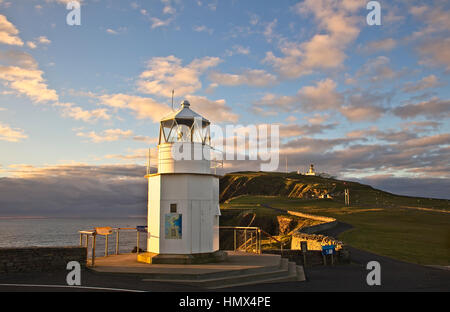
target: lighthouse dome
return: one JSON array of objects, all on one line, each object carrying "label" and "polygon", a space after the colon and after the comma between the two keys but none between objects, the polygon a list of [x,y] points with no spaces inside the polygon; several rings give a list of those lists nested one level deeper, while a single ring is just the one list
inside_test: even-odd
[{"label": "lighthouse dome", "polygon": [[179,109],[162,118],[160,122],[160,131],[159,144],[165,143],[186,142],[194,142],[206,144],[210,144],[210,138],[209,129],[210,121],[200,115],[191,109],[189,101],[184,100],[181,104]]}]

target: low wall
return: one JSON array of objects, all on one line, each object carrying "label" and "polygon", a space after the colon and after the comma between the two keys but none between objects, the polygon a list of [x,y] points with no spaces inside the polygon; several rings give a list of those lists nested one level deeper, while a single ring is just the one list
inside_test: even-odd
[{"label": "low wall", "polygon": [[78,261],[83,269],[86,265],[87,257],[87,251],[86,247],[72,246],[66,247],[34,247],[12,248],[0,248],[0,273],[34,272],[45,272],[65,270],[68,262],[73,261]]},{"label": "low wall", "polygon": [[[308,250],[304,256],[302,250],[283,250],[282,257],[289,259],[289,261],[295,262],[297,265],[310,266],[324,265],[324,259],[321,251]],[[347,249],[345,248],[335,252],[337,253],[333,257],[334,264],[341,264],[350,262],[350,255]],[[263,253],[272,254],[281,254],[281,250],[263,250]],[[326,265],[331,265],[331,255],[326,255]],[[306,258],[306,264],[304,261]]]},{"label": "low wall", "polygon": [[288,211],[289,214],[303,218],[305,218],[319,221],[323,222],[323,223],[311,226],[301,228],[299,232],[305,233],[312,234],[327,230],[332,228],[336,226],[337,224],[337,220],[333,218],[329,217],[320,216],[312,215],[304,213],[291,211]]},{"label": "low wall", "polygon": [[298,232],[292,235],[291,240],[291,250],[301,250],[301,242],[307,242],[307,250],[317,250],[322,251],[322,246],[327,245],[334,245],[337,251],[343,247],[343,243],[340,241],[328,236]]}]

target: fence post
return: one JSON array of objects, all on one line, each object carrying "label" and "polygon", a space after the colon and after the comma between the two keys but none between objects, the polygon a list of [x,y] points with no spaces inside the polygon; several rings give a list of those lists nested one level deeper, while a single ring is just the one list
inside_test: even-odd
[{"label": "fence post", "polygon": [[119,228],[117,228],[116,231],[116,255],[120,254],[119,253]]},{"label": "fence post", "polygon": [[108,256],[108,235],[105,235],[105,256]]},{"label": "fence post", "polygon": [[95,256],[96,240],[96,235],[97,234],[93,233],[92,244],[92,254],[91,252],[92,260],[92,268],[95,264]]},{"label": "fence post", "polygon": [[236,229],[234,229],[234,251],[236,251]]},{"label": "fence post", "polygon": [[262,241],[261,236],[261,231],[262,230],[258,229],[258,233],[259,241],[258,245],[259,249],[258,253],[261,254],[261,239]]},{"label": "fence post", "polygon": [[244,247],[246,253],[247,251],[247,231],[245,228],[244,233]]},{"label": "fence post", "polygon": [[139,254],[139,248],[140,234],[139,230],[137,230],[137,249],[136,253]]}]

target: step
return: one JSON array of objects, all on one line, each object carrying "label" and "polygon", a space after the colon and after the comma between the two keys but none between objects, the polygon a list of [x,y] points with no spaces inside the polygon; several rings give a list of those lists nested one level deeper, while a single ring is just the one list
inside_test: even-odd
[{"label": "step", "polygon": [[209,287],[207,288],[213,290],[215,289],[219,289],[226,288],[243,286],[260,284],[277,283],[295,281],[299,281],[297,275],[289,275],[276,278],[271,278],[260,280],[248,282],[243,282],[234,284],[230,284],[214,287]]},{"label": "step", "polygon": [[273,271],[256,273],[248,274],[243,274],[235,276],[229,276],[217,278],[213,278],[200,280],[194,279],[190,280],[182,279],[178,280],[170,279],[144,279],[141,281],[150,282],[169,282],[201,287],[208,288],[214,287],[220,288],[224,286],[229,284],[246,283],[246,282],[253,283],[258,282],[256,281],[285,277],[289,275],[288,270],[277,268],[279,269]]},{"label": "step", "polygon": [[278,277],[266,278],[258,280],[248,281],[244,281],[232,284],[228,284],[222,285],[215,287],[208,287],[209,290],[218,289],[234,287],[259,284],[273,283],[277,283],[295,281],[304,281],[306,280],[303,268],[303,266],[298,265],[294,262],[289,262],[288,266],[289,266],[288,274]]},{"label": "step", "polygon": [[302,266],[297,266],[294,262],[290,262],[286,259],[282,259],[280,262],[280,268],[266,272],[255,273],[251,274],[243,274],[236,276],[229,276],[218,278],[214,278],[199,280],[175,280],[153,279],[143,279],[143,281],[162,282],[173,282],[206,288],[207,289],[219,289],[240,286],[268,283],[275,283],[291,281],[304,281],[305,279],[303,268]]}]

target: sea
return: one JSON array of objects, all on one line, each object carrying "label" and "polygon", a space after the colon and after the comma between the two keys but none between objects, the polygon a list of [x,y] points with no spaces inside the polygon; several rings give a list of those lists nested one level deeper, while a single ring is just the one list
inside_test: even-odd
[{"label": "sea", "polygon": [[[92,230],[96,227],[100,227],[109,226],[113,228],[134,228],[147,225],[147,221],[145,217],[125,218],[33,218],[0,218],[0,247],[19,247],[42,246],[78,246],[80,242],[79,230]],[[120,231],[119,242],[119,253],[130,253],[137,244],[137,235],[136,231]],[[105,250],[105,237],[98,235],[96,241],[96,255],[101,256]],[[114,254],[116,246],[115,240],[117,235],[111,234],[108,240],[108,254]],[[140,234],[139,247],[146,250],[146,235]],[[91,241],[90,239],[89,250],[91,247]]]}]

